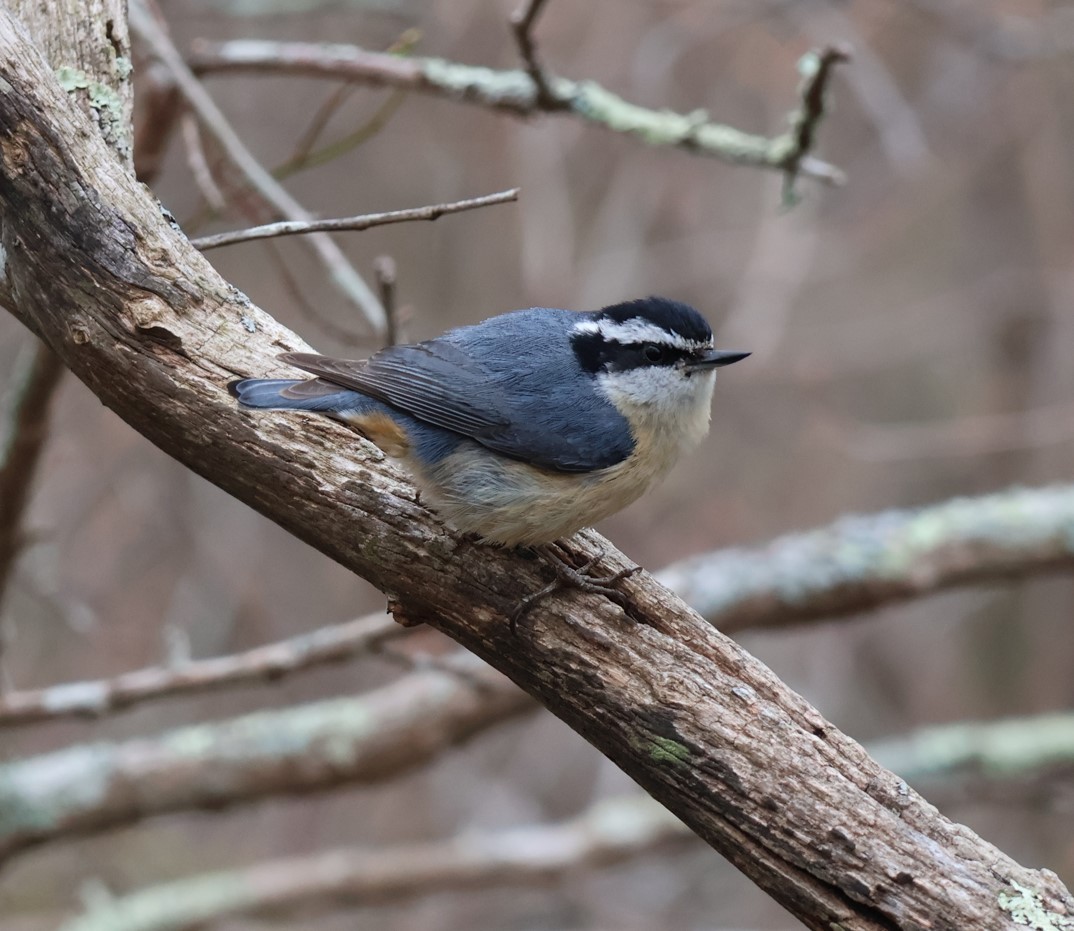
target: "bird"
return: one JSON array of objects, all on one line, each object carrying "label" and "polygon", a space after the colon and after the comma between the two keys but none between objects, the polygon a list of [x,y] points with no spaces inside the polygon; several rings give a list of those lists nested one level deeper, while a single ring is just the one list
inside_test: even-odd
[{"label": "bird", "polygon": [[484,543],[523,548],[544,548],[621,510],[638,498],[708,433],[716,369],[744,359],[751,353],[716,349],[710,325],[694,307],[668,298],[652,296],[584,312],[538,307],[504,313],[421,342],[389,346],[358,362],[308,353],[284,353],[278,359],[312,376],[300,379],[244,378],[230,382],[228,391],[246,408],[303,411],[328,415],[351,426],[412,474],[422,496],[449,526]]}]

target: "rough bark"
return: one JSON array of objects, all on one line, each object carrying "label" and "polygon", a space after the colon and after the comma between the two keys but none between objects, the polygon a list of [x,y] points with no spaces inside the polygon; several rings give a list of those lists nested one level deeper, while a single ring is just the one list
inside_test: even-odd
[{"label": "rough bark", "polygon": [[[68,100],[23,31],[5,10],[0,13],[0,198],[7,277],[19,314],[102,400],[163,450],[391,594],[398,616],[427,619],[504,672],[575,728],[810,928],[849,931],[1014,929],[1032,912],[1038,927],[1071,928],[1074,901],[1053,874],[1025,869],[962,826],[951,823],[781,683],[774,675],[643,573],[623,584],[632,601],[629,615],[595,594],[563,593],[546,599],[514,634],[507,623],[520,594],[544,585],[541,563],[479,546],[449,534],[415,498],[412,487],[373,450],[333,423],[236,411],[223,387],[232,374],[265,373],[275,353],[304,346],[217,275],[103,143],[94,126]],[[569,549],[583,558],[603,544],[588,532],[573,539]],[[614,550],[600,564],[615,570],[625,562]]]}]

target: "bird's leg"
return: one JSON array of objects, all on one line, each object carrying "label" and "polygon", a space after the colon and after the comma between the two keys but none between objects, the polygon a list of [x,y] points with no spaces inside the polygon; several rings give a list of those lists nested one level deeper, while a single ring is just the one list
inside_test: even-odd
[{"label": "bird's leg", "polygon": [[605,576],[594,576],[590,571],[603,557],[606,551],[602,548],[580,566],[576,566],[569,560],[568,553],[555,542],[532,547],[533,551],[544,557],[556,574],[555,580],[540,590],[522,598],[511,619],[510,625],[513,632],[517,632],[517,625],[534,605],[560,588],[573,588],[586,592],[605,596],[627,611],[629,602],[625,594],[615,586],[620,582],[641,570],[641,566],[636,565]]}]

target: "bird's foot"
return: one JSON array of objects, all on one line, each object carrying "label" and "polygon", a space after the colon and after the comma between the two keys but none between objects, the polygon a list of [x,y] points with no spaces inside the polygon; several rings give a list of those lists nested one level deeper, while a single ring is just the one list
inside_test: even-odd
[{"label": "bird's foot", "polygon": [[534,551],[544,557],[555,573],[556,579],[538,591],[522,598],[511,619],[510,626],[513,633],[517,633],[517,625],[537,603],[561,588],[573,588],[587,593],[603,595],[627,611],[629,604],[627,596],[617,587],[618,583],[640,571],[642,567],[637,565],[603,576],[596,576],[591,571],[607,552],[602,548],[580,566],[573,565],[566,551],[553,543],[532,547]]}]

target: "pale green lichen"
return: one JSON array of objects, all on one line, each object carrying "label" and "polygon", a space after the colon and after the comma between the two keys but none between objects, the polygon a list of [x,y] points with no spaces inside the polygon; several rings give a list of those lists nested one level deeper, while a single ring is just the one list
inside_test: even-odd
[{"label": "pale green lichen", "polygon": [[485,67],[464,65],[437,58],[421,59],[423,73],[430,84],[462,97],[479,99],[495,105],[524,109],[532,105],[533,87],[531,79],[522,71],[496,71]]},{"label": "pale green lichen", "polygon": [[[111,144],[125,157],[130,154],[129,121],[126,116],[123,98],[110,86],[93,79],[82,70],[67,66],[61,66],[55,70],[55,75],[62,88],[70,94],[80,91],[84,91],[90,104],[97,116],[98,125],[105,139]],[[129,74],[129,62],[126,62],[127,74]]]},{"label": "pale green lichen", "polygon": [[1015,890],[1013,894],[1003,892],[998,895],[998,903],[1001,909],[1009,913],[1014,923],[1039,931],[1074,931],[1074,919],[1059,914],[1048,909],[1037,891],[1011,881],[1010,885]]},{"label": "pale green lichen", "polygon": [[657,737],[648,742],[648,753],[653,762],[660,763],[669,763],[675,765],[680,765],[685,763],[689,760],[690,754],[689,750],[685,745],[669,738]]}]

